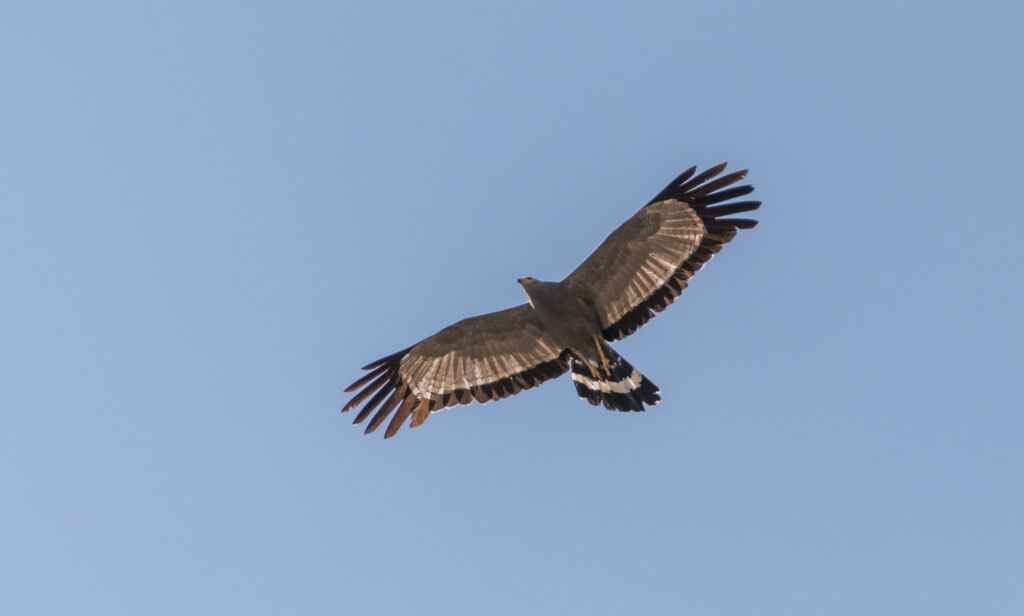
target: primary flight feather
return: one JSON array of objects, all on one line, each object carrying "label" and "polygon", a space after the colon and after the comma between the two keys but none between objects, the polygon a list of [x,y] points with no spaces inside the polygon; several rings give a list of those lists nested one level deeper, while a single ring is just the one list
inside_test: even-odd
[{"label": "primary flight feather", "polygon": [[411,416],[410,427],[420,426],[430,413],[455,405],[489,401],[511,395],[571,370],[578,395],[592,404],[619,411],[639,411],[660,401],[660,390],[607,345],[629,335],[674,301],[692,276],[740,230],[754,227],[758,221],[727,216],[758,209],[760,201],[729,201],[753,192],[752,185],[729,187],[746,176],[746,170],[723,175],[725,162],[698,174],[694,166],[680,175],[638,212],[609,235],[584,262],[560,282],[546,282],[527,277],[518,279],[530,299],[525,305],[465,319],[408,348],[368,364],[364,369],[370,371],[345,390],[358,393],[342,408],[343,413],[363,404],[352,423],[358,424],[371,417],[364,433],[372,433],[393,413],[384,437],[392,437]]}]

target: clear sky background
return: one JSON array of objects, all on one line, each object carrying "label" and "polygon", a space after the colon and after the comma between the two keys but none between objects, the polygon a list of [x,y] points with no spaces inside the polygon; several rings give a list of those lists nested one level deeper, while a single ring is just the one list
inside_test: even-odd
[{"label": "clear sky background", "polygon": [[[1024,398],[1022,391],[1024,52],[1020,3],[515,3],[81,3],[9,2],[0,12],[0,403],[1,407],[0,612],[7,614],[1024,614]],[[663,389],[664,402],[643,415],[611,413],[578,400],[567,376],[502,402],[450,409],[388,441],[363,435],[339,410],[360,367],[462,318],[524,302],[517,276],[560,279],[681,169],[725,161],[751,172],[762,224],[742,234],[704,269],[675,304],[616,348]]]}]

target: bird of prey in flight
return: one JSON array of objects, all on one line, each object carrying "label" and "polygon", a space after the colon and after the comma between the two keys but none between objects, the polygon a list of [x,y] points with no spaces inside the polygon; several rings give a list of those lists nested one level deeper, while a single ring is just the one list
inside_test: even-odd
[{"label": "bird of prey in flight", "polygon": [[685,171],[610,235],[579,267],[558,283],[525,278],[518,279],[530,301],[512,308],[462,320],[412,346],[365,365],[368,372],[345,390],[358,393],[341,409],[346,412],[366,401],[352,422],[358,425],[372,415],[364,433],[372,433],[393,413],[384,437],[392,437],[411,416],[410,427],[421,425],[430,413],[452,406],[499,399],[533,387],[570,371],[578,395],[592,404],[620,411],[639,411],[660,401],[660,390],[607,344],[628,336],[675,300],[693,275],[742,229],[754,228],[756,220],[728,216],[758,209],[760,201],[730,201],[753,192],[752,185],[731,186],[746,176],[747,170],[721,175],[726,166],[725,162],[696,175],[696,166]]}]

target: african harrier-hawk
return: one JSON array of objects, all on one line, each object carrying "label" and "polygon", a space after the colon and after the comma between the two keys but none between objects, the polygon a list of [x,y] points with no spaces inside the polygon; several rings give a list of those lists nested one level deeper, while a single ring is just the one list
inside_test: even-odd
[{"label": "african harrier-hawk", "polygon": [[346,389],[347,393],[361,389],[341,410],[346,412],[370,398],[353,419],[357,425],[378,408],[364,431],[370,434],[394,411],[384,438],[392,437],[409,417],[413,427],[422,424],[430,413],[455,405],[499,399],[559,376],[570,368],[578,395],[592,404],[619,411],[639,411],[660,401],[659,389],[606,344],[629,335],[676,299],[691,276],[741,230],[755,227],[756,220],[723,217],[759,208],[760,201],[723,202],[753,192],[752,185],[726,188],[746,176],[746,169],[719,177],[727,165],[723,163],[695,176],[696,166],[684,172],[614,232],[573,272],[561,282],[543,282],[528,277],[518,279],[530,299],[528,304],[463,320],[408,348],[366,365],[369,372]]}]

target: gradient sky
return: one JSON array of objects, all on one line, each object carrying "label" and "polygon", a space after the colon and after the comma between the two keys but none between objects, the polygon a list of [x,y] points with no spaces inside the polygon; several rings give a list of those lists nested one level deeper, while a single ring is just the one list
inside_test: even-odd
[{"label": "gradient sky", "polygon": [[[9,2],[0,12],[0,323],[0,489],[0,612],[7,614],[987,614],[1024,614],[1024,458],[1022,204],[1024,11],[1018,3],[515,3],[87,3]],[[697,275],[678,302],[616,348],[661,387],[664,403],[644,414],[611,413],[579,401],[567,376],[502,402],[447,410],[389,440],[363,436],[339,410],[363,363],[402,348],[461,318],[522,303],[519,275],[558,280],[680,170],[723,162],[750,170],[762,224],[739,237]]]}]

